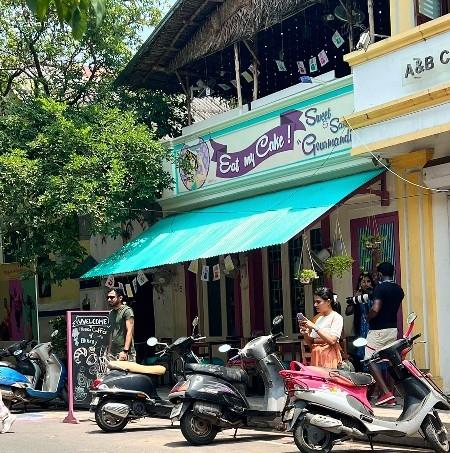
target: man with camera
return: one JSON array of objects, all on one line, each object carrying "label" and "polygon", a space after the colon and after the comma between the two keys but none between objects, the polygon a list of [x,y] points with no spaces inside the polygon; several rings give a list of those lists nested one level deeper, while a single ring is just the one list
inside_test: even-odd
[{"label": "man with camera", "polygon": [[[397,326],[397,314],[404,297],[404,293],[401,287],[393,281],[394,267],[390,262],[383,262],[376,267],[379,274],[379,283],[375,288],[372,295],[373,303],[367,318],[369,322],[369,331],[367,337],[367,345],[365,353],[365,359],[370,358],[374,351],[376,351],[390,344],[396,340],[398,335]],[[371,362],[369,365],[369,370],[377,383],[381,392],[375,404],[377,406],[385,404],[391,405],[395,405],[395,398],[392,392],[388,388],[384,380],[380,369],[376,364]]]}]

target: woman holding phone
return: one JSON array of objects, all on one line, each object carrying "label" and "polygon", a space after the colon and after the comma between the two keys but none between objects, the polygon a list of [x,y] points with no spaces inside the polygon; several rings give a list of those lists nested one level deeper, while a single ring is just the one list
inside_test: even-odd
[{"label": "woman holding phone", "polygon": [[329,368],[337,368],[342,361],[339,343],[343,328],[343,319],[339,312],[340,307],[332,291],[328,288],[323,287],[317,289],[314,294],[314,306],[318,314],[314,322],[299,314],[298,318],[300,331],[304,336],[305,341],[311,349],[311,365]]}]

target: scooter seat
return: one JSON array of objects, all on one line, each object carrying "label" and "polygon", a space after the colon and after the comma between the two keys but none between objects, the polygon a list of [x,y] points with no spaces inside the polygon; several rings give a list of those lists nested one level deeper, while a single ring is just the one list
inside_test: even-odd
[{"label": "scooter seat", "polygon": [[229,368],[222,366],[218,365],[204,364],[194,364],[190,363],[185,365],[185,373],[194,373],[210,375],[216,377],[223,379],[229,382],[247,384],[248,382],[248,377],[247,373],[243,370],[238,368]]},{"label": "scooter seat", "polygon": [[108,367],[111,369],[121,370],[129,372],[141,374],[158,375],[164,375],[166,371],[166,367],[159,365],[155,365],[147,366],[138,364],[134,362],[122,361],[110,361]]},{"label": "scooter seat", "polygon": [[370,374],[364,373],[351,372],[338,369],[333,369],[329,371],[330,380],[331,380],[341,384],[362,387],[371,385],[374,381],[373,377]]},{"label": "scooter seat", "polygon": [[0,361],[0,368],[1,366],[11,368],[13,369],[16,368],[12,363],[4,361]]}]

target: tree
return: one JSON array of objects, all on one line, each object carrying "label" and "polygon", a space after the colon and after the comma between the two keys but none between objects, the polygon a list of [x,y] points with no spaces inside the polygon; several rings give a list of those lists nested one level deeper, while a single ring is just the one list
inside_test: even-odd
[{"label": "tree", "polygon": [[69,276],[87,254],[78,241],[78,221],[80,217],[87,218],[93,234],[120,235],[124,224],[134,219],[143,223],[151,221],[152,211],[147,210],[172,183],[171,175],[163,168],[164,161],[171,161],[170,151],[160,144],[146,125],[138,123],[135,114],[98,104],[75,107],[49,99],[33,99],[28,102],[9,102],[0,118],[0,227],[7,244],[15,251],[18,262],[34,270],[39,258],[39,270],[47,281],[61,281]]},{"label": "tree", "polygon": [[[93,17],[86,17],[86,30],[81,39],[75,40],[67,30],[67,25],[61,25],[54,8],[47,10],[43,21],[37,20],[25,3],[17,0],[0,0],[0,95],[4,97],[13,95],[21,99],[28,97],[31,91],[35,97],[46,96],[73,105],[91,100],[96,96],[100,87],[109,85],[128,61],[141,40],[141,33],[144,26],[155,25],[162,17],[156,0],[105,0],[107,11],[101,24],[97,25]],[[75,1],[79,8],[87,2]],[[40,4],[40,0],[33,2]]]},{"label": "tree", "polygon": [[60,23],[65,23],[71,26],[73,36],[77,39],[81,38],[86,30],[89,17],[94,20],[97,26],[101,24],[105,13],[105,0],[83,0],[76,2],[69,0],[27,0],[27,4],[36,18],[40,21],[44,21],[53,7],[55,9]]}]

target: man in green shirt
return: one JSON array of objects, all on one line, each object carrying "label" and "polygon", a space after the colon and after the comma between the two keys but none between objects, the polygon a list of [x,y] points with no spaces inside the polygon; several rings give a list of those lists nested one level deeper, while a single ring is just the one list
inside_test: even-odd
[{"label": "man in green shirt", "polygon": [[108,303],[112,309],[109,314],[110,330],[108,353],[113,356],[118,360],[131,361],[135,362],[135,352],[133,340],[134,330],[134,314],[132,309],[123,303],[123,291],[119,288],[113,288],[108,292],[107,297]]}]

